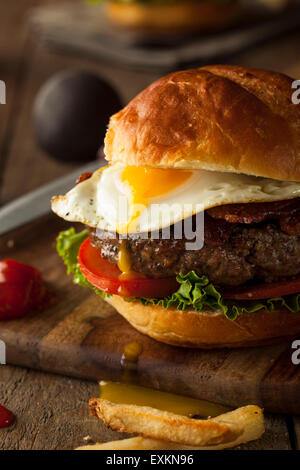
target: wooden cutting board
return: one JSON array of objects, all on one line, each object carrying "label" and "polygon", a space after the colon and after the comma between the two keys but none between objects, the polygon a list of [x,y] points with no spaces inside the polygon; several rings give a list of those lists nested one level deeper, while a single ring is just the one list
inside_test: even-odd
[{"label": "wooden cutting board", "polygon": [[0,258],[14,258],[39,268],[50,287],[58,295],[58,303],[46,311],[32,315],[20,320],[0,323],[0,339],[6,343],[8,363],[91,380],[121,380],[123,373],[121,359],[125,346],[131,342],[138,342],[143,348],[138,362],[134,380],[139,384],[167,391],[171,391],[235,407],[255,403],[272,412],[300,413],[300,366],[292,365],[291,356],[294,351],[291,347],[291,342],[267,347],[232,350],[220,350],[206,351],[176,348],[159,343],[137,332],[107,304],[89,290],[72,284],[71,278],[66,275],[65,268],[55,249],[55,240],[57,233],[67,227],[66,223],[53,215],[49,215],[17,230],[0,239]]}]

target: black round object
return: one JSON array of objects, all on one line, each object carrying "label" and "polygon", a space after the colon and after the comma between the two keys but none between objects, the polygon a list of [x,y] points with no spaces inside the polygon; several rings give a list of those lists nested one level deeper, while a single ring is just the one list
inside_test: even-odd
[{"label": "black round object", "polygon": [[56,159],[67,161],[88,161],[96,158],[97,152],[103,141],[110,116],[121,109],[122,105],[119,95],[108,83],[98,76],[82,71],[65,71],[57,74],[47,81],[38,93],[35,101],[33,114],[35,135],[38,142],[42,149]]}]

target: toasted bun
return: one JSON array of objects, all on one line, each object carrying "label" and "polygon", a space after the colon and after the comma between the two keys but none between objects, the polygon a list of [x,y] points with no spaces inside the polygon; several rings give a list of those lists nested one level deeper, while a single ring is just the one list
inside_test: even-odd
[{"label": "toasted bun", "polygon": [[108,2],[106,6],[107,14],[112,21],[125,28],[158,31],[160,32],[173,30],[177,31],[188,30],[199,30],[204,31],[220,29],[230,24],[237,18],[239,10],[238,5],[235,1],[222,5],[210,0],[200,2],[186,1],[171,3],[137,3]]},{"label": "toasted bun", "polygon": [[145,305],[138,301],[128,302],[118,295],[105,298],[132,326],[142,333],[162,342],[176,346],[201,348],[205,349],[231,347],[246,347],[272,343],[300,335],[300,314],[290,312],[284,309],[271,312],[260,311],[255,313],[241,315],[234,321],[229,320],[221,313],[213,313],[204,310],[199,313],[188,311],[183,312],[173,309],[165,309],[159,306]]},{"label": "toasted bun", "polygon": [[128,165],[145,165],[149,166],[208,170],[241,173],[281,180],[300,181],[300,105],[292,104],[292,79],[282,74],[233,66],[217,65],[172,73],[156,81],[137,96],[122,110],[111,118],[105,141],[105,149],[106,157],[110,162]]}]

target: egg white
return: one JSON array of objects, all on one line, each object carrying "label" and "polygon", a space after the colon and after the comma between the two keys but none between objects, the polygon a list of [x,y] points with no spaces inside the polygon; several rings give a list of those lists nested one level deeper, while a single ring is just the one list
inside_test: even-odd
[{"label": "egg white", "polygon": [[189,179],[175,189],[158,197],[152,198],[134,224],[127,225],[131,219],[131,195],[130,188],[122,182],[121,175],[124,167],[115,165],[106,167],[95,172],[92,177],[77,185],[64,196],[55,196],[52,201],[52,208],[55,213],[68,221],[81,222],[89,226],[123,234],[128,229],[128,233],[148,232],[155,231],[178,222],[190,216],[209,208],[225,204],[271,201],[300,197],[300,183],[281,181],[247,175],[199,170],[193,171]]}]

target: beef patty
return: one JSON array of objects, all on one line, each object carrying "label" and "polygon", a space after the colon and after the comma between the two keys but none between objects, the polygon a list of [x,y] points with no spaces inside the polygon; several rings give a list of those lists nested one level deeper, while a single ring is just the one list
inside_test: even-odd
[{"label": "beef patty", "polygon": [[[142,273],[149,277],[156,278],[167,277],[177,275],[180,271],[186,273],[193,269],[200,275],[207,275],[210,280],[217,285],[226,287],[241,285],[251,280],[256,280],[260,282],[273,282],[289,278],[300,273],[300,237],[283,232],[278,221],[266,221],[256,224],[239,224],[229,223],[223,220],[213,219],[206,214],[205,225],[205,242],[202,249],[193,251],[186,251],[185,247],[186,239],[178,240],[171,236],[169,240],[161,239],[147,239],[139,237],[136,234],[124,241],[132,261],[132,270]],[[116,265],[121,241],[117,238],[113,238],[111,233],[89,228],[89,233],[92,245],[100,250],[102,257],[108,260]]]}]

